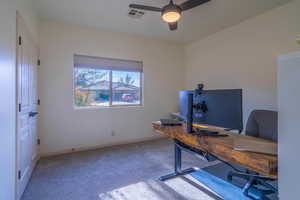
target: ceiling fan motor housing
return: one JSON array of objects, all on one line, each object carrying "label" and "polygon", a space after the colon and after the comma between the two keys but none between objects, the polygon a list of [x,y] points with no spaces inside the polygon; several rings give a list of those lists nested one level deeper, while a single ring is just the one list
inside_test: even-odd
[{"label": "ceiling fan motor housing", "polygon": [[172,11],[177,12],[181,14],[182,10],[178,5],[174,4],[169,4],[165,6],[162,8],[162,14],[166,12],[171,12]]}]

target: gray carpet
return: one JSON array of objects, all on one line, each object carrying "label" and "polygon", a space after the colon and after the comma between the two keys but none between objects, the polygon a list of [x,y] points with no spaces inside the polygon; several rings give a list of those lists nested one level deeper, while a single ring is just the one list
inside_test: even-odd
[{"label": "gray carpet", "polygon": [[[33,173],[32,177],[23,195],[22,200],[144,200],[178,200],[184,199],[195,200],[208,200],[219,199],[217,196],[202,186],[188,183],[193,180],[190,176],[173,179],[165,182],[161,182],[157,180],[160,176],[172,172],[173,168],[173,146],[171,141],[163,139],[154,141],[95,150],[62,155],[41,159]],[[205,168],[209,170],[216,170],[220,177],[224,177],[229,169],[215,162],[210,163],[196,159],[191,155],[183,153],[183,168],[187,167],[196,166],[200,168]]]}]

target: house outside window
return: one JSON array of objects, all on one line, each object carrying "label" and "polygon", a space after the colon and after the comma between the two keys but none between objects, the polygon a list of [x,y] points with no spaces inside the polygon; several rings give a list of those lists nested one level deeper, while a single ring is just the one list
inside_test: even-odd
[{"label": "house outside window", "polygon": [[102,107],[125,106],[131,106],[142,105],[142,83],[143,71],[142,62],[116,59],[92,57],[88,56],[74,55],[74,105],[76,108],[93,107]]}]

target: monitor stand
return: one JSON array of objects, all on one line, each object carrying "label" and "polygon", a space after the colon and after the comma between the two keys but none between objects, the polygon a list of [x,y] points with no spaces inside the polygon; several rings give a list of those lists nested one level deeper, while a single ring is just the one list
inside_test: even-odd
[{"label": "monitor stand", "polygon": [[191,93],[192,94],[188,94],[188,104],[187,121],[187,132],[195,135],[202,136],[222,137],[224,137],[229,136],[226,134],[219,134],[219,132],[218,131],[214,131],[199,129],[195,129],[194,131],[193,122],[193,99],[194,95]]}]

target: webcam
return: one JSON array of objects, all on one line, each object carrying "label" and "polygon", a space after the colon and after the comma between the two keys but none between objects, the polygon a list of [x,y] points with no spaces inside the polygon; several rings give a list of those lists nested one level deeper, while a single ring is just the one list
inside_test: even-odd
[{"label": "webcam", "polygon": [[197,95],[201,95],[203,91],[204,85],[205,84],[198,84],[196,89],[195,90],[195,94]]}]

